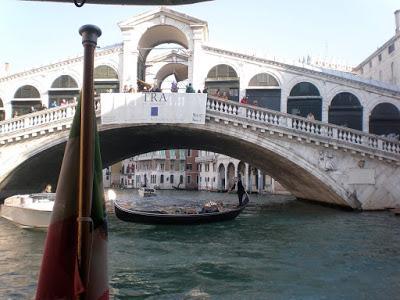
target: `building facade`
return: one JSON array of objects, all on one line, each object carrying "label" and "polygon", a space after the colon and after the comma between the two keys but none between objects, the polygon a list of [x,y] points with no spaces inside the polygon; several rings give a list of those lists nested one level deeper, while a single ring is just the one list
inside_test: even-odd
[{"label": "building facade", "polygon": [[197,163],[194,162],[197,155],[197,150],[172,149],[170,150],[162,150],[139,155],[122,161],[121,168],[118,172],[120,175],[119,186],[126,188],[137,188],[145,186],[161,189],[170,189],[177,188],[197,190],[197,182],[198,178]]},{"label": "building facade", "polygon": [[355,68],[354,71],[364,78],[388,83],[394,85],[400,85],[400,9],[394,12],[395,18],[395,35],[391,38],[375,51]]}]

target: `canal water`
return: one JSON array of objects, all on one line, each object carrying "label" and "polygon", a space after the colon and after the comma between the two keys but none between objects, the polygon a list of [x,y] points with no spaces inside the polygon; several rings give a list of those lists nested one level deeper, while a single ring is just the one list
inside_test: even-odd
[{"label": "canal water", "polygon": [[[250,204],[236,220],[212,224],[189,226],[146,225],[122,222],[109,213],[109,272],[111,299],[400,299],[400,219],[387,212],[349,212],[296,201],[290,196],[252,195]],[[0,299],[32,299],[35,292],[45,236],[44,232],[20,229],[4,219],[0,219]],[[184,204],[191,202],[201,204],[208,200],[213,200],[236,203],[236,195],[204,192],[170,191],[161,191],[157,197],[143,199],[138,197],[136,190],[117,191],[118,200],[125,201],[133,200],[136,206]]]}]

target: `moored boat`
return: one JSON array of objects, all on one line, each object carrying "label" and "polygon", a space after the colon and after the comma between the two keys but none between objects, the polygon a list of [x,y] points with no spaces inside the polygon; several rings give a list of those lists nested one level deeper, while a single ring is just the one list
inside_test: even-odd
[{"label": "moored boat", "polygon": [[138,192],[141,197],[145,197],[154,196],[156,195],[156,192],[154,188],[153,188],[142,187],[138,189]]},{"label": "moored boat", "polygon": [[0,215],[5,218],[13,222],[20,227],[29,228],[46,228],[49,226],[51,214],[52,213],[55,197],[55,193],[38,193],[36,194],[16,195],[5,199],[3,204],[1,206],[1,210]]},{"label": "moored boat", "polygon": [[197,211],[194,209],[175,209],[175,211],[161,210],[138,210],[124,207],[114,200],[114,208],[116,216],[122,221],[151,224],[179,224],[177,225],[196,224],[216,222],[231,220],[237,217],[244,209],[248,203],[248,197],[246,197],[242,206],[221,208],[217,210],[204,210],[204,207],[201,211]]}]

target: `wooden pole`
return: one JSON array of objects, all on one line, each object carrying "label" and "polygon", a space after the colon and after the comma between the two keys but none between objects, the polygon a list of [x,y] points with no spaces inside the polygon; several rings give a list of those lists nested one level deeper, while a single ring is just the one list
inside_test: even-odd
[{"label": "wooden pole", "polygon": [[78,223],[78,248],[79,268],[81,277],[85,290],[80,299],[86,299],[86,293],[90,275],[91,239],[92,224],[91,215],[93,184],[94,152],[94,128],[95,124],[94,101],[94,83],[93,79],[94,67],[94,53],[97,43],[97,38],[101,35],[101,31],[97,26],[91,25],[84,25],[78,30],[82,38],[82,43],[84,48],[83,73],[83,80],[81,98],[80,133],[80,152],[78,198],[79,202]]}]

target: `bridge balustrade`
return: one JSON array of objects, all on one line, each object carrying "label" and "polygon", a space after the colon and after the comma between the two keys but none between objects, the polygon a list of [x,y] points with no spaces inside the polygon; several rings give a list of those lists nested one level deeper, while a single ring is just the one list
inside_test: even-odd
[{"label": "bridge balustrade", "polygon": [[0,134],[7,134],[20,131],[21,130],[25,130],[30,128],[34,128],[42,125],[46,125],[57,122],[72,118],[74,116],[76,108],[76,104],[70,104],[65,106],[49,109],[44,110],[28,114],[15,118],[5,121],[0,122]]},{"label": "bridge balustrade", "polygon": [[207,102],[207,110],[221,113],[261,123],[285,128],[299,132],[330,139],[362,146],[379,150],[393,154],[400,154],[400,143],[396,141],[392,141],[386,138],[339,126],[332,124],[309,120],[308,119],[292,115],[250,105],[246,105],[212,96],[209,96]]},{"label": "bridge balustrade", "polygon": [[[210,113],[216,112],[225,115],[240,119],[258,123],[264,125],[287,129],[295,132],[307,134],[314,137],[320,137],[324,139],[334,140],[361,146],[382,151],[391,154],[400,154],[400,143],[386,138],[343,127],[318,121],[314,121],[292,115],[250,105],[246,105],[212,96],[208,96],[207,103],[207,112]],[[40,129],[57,125],[70,125],[76,109],[76,104],[69,104],[70,105],[45,110],[29,114],[23,116],[0,122],[0,144],[4,144],[24,134],[29,130]],[[96,114],[100,115],[100,105],[96,106]]]}]

